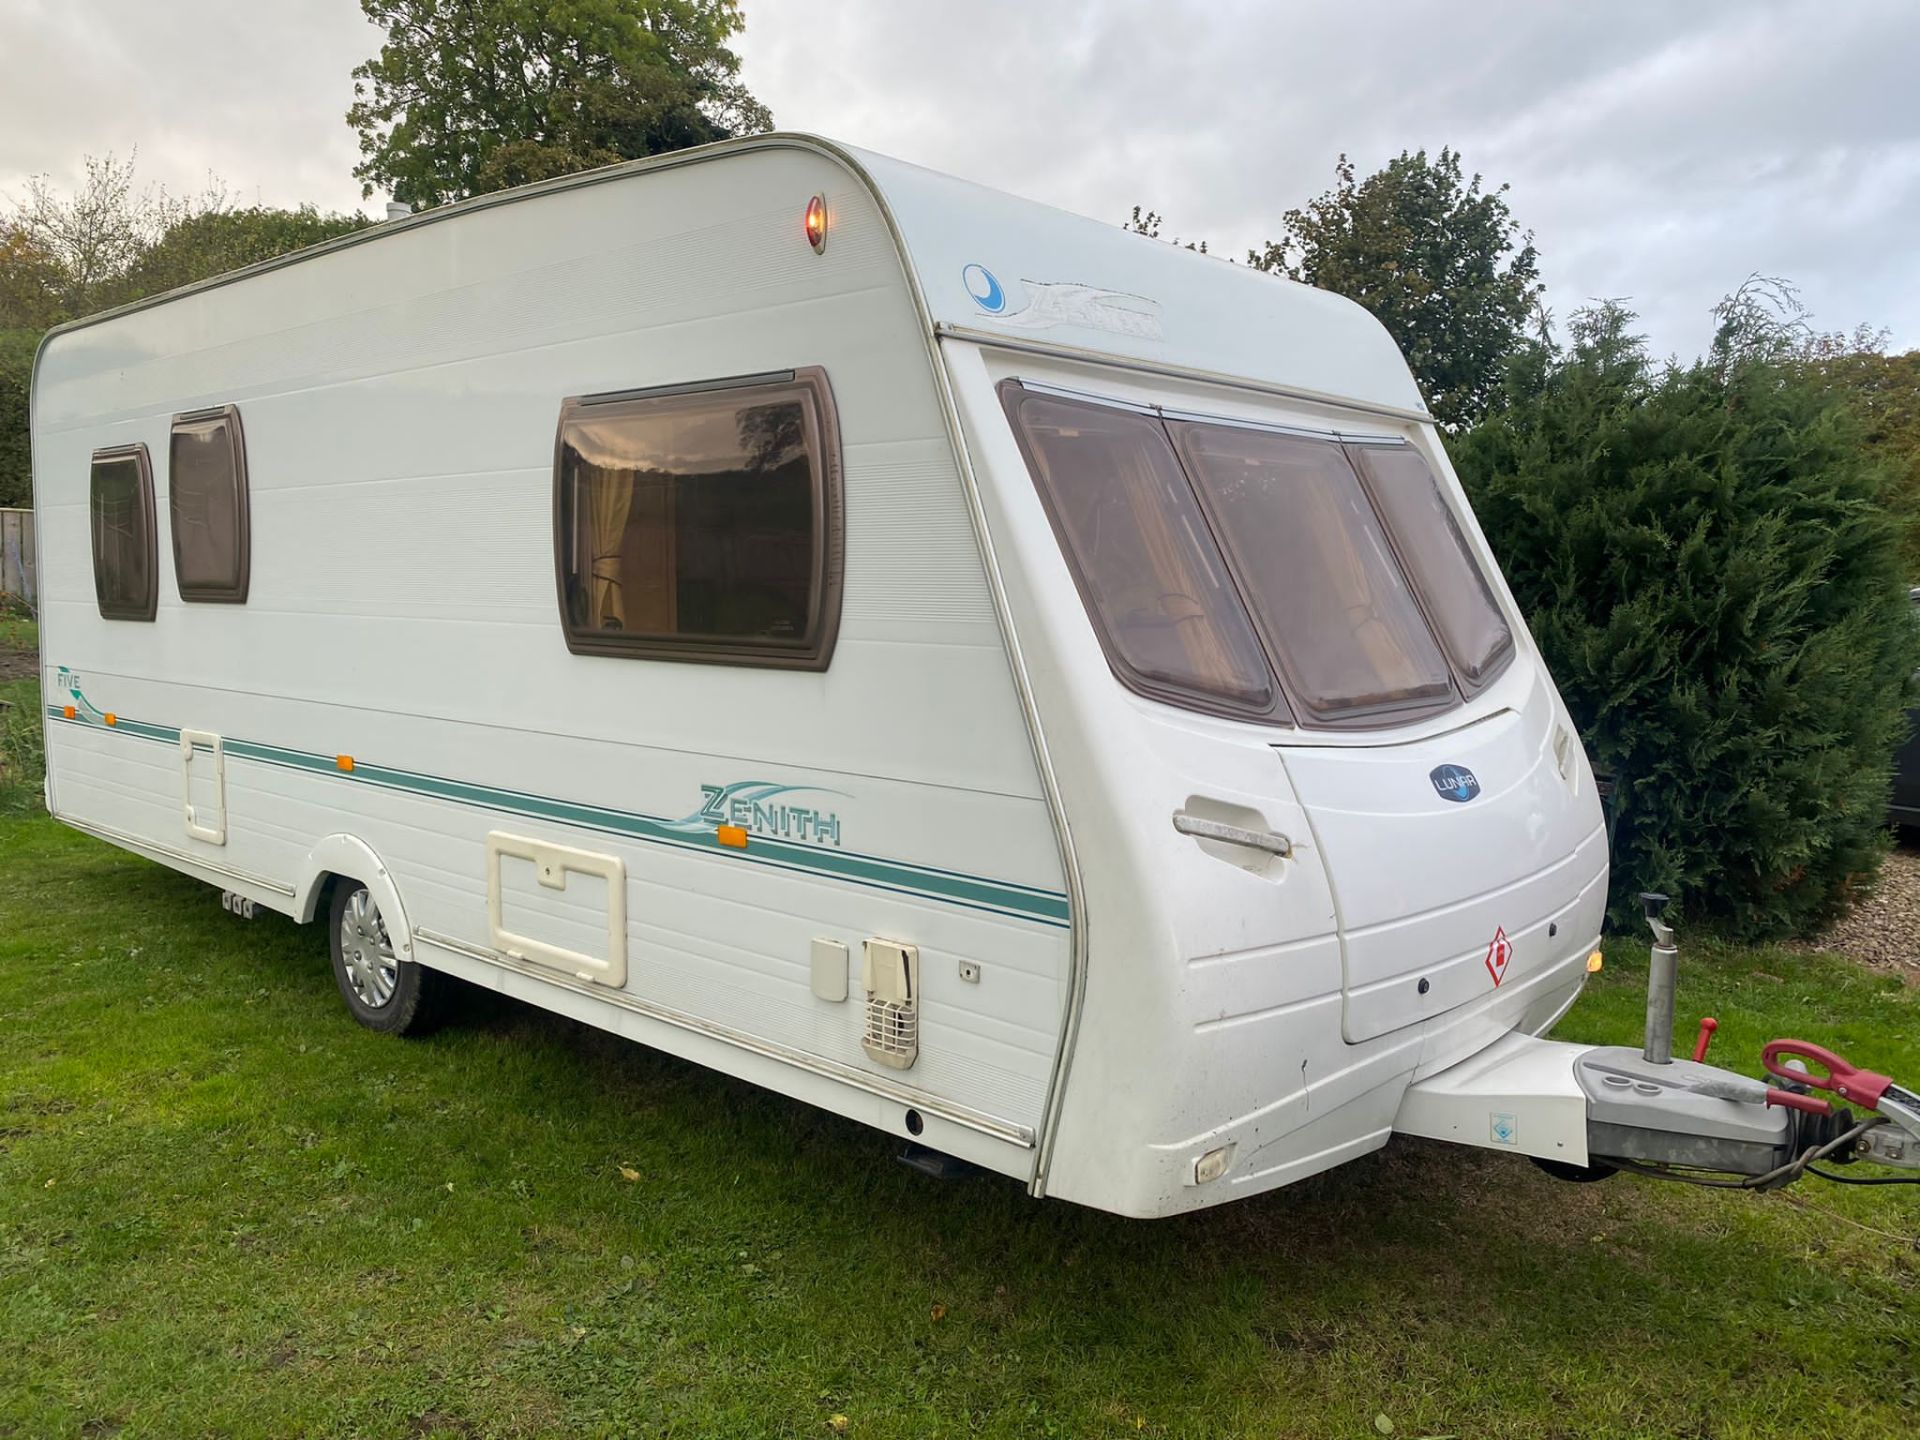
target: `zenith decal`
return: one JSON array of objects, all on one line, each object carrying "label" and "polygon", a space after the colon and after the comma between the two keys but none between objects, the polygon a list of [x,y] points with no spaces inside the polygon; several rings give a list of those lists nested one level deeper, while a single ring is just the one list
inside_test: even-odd
[{"label": "zenith decal", "polygon": [[842,845],[842,821],[835,811],[812,804],[795,803],[791,797],[807,795],[841,795],[835,791],[761,781],[742,781],[724,785],[700,784],[704,802],[696,812],[668,825],[669,829],[691,834],[709,832],[718,825],[736,826],[758,835],[806,844],[836,848]]}]

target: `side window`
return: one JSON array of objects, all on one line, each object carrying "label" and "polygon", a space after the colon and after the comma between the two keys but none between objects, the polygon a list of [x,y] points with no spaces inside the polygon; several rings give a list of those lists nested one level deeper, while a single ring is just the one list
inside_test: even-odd
[{"label": "side window", "polygon": [[157,544],[150,458],[144,443],[95,451],[92,458],[89,499],[90,525],[97,604],[103,618],[151,622],[157,605]]},{"label": "side window", "polygon": [[821,670],[829,663],[838,620],[843,549],[838,442],[831,394],[822,370],[661,391],[568,400],[561,411],[555,461],[555,546],[559,602],[567,644],[576,652]]},{"label": "side window", "polygon": [[175,416],[171,434],[168,481],[171,532],[178,591],[183,601],[241,603],[247,598],[250,567],[250,527],[248,482],[243,435],[237,408],[227,407]]}]

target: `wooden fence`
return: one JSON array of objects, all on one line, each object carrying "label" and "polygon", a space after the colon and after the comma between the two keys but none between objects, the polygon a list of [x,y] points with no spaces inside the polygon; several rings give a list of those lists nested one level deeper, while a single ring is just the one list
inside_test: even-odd
[{"label": "wooden fence", "polygon": [[37,609],[38,603],[34,540],[34,515],[31,510],[0,508],[0,597],[12,596],[24,599],[28,605]]}]

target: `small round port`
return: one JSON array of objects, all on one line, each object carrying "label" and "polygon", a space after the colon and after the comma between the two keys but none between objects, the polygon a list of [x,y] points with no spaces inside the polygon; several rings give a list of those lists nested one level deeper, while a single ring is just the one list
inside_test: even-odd
[{"label": "small round port", "polygon": [[1422,978],[1418,981],[1417,988],[1418,993],[1423,996],[1429,993],[1431,987],[1429,978]]},{"label": "small round port", "polygon": [[916,1109],[909,1109],[906,1113],[905,1120],[906,1128],[909,1134],[917,1137],[923,1133],[925,1125],[922,1115]]}]

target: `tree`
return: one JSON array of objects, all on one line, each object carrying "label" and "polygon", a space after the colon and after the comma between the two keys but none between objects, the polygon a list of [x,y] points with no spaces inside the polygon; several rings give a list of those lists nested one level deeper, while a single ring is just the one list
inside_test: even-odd
[{"label": "tree", "polygon": [[1356,183],[1354,164],[1343,154],[1336,165],[1337,185],[1299,209],[1287,211],[1282,237],[1247,255],[1250,265],[1348,296],[1374,312],[1401,346],[1435,417],[1451,429],[1469,424],[1484,414],[1497,391],[1505,361],[1527,343],[1527,329],[1542,293],[1531,232],[1521,232],[1506,203],[1507,186],[1486,190],[1479,174],[1464,179],[1460,154],[1444,147],[1432,161],[1424,150],[1401,154],[1381,170]]},{"label": "tree", "polygon": [[136,185],[134,161],[87,157],[82,185],[70,196],[57,191],[46,176],[34,178],[10,215],[0,217],[0,505],[30,504],[29,408],[33,357],[45,330],[65,320],[208,278],[360,228],[368,222],[361,216],[324,214],[313,209],[232,208],[223,187],[211,179],[203,193],[183,198]]},{"label": "tree", "polygon": [[122,286],[128,298],[161,293],[361,230],[371,223],[364,215],[324,213],[309,204],[294,210],[265,207],[209,210],[189,215],[170,225],[128,268]]},{"label": "tree", "polygon": [[67,318],[119,303],[121,283],[130,267],[175,217],[192,211],[195,202],[174,201],[164,193],[135,187],[135,158],[119,161],[111,152],[103,157],[86,156],[82,183],[70,197],[59,192],[46,175],[32,177],[7,226],[24,245],[7,256],[14,264],[1,288],[16,288],[36,277],[45,285],[44,302],[56,318]]},{"label": "tree", "polygon": [[745,26],[736,0],[378,0],[360,0],[366,16],[388,33],[380,54],[354,70],[356,100],[346,119],[359,133],[363,162],[354,171],[368,197],[380,188],[417,207],[427,207],[522,183],[770,128],[771,117],[738,80],[739,59],[726,43]]},{"label": "tree", "polygon": [[[1146,210],[1141,206],[1134,205],[1129,221],[1123,222],[1123,229],[1151,238],[1160,238],[1160,229],[1164,219],[1157,212]],[[1177,236],[1170,243],[1203,254],[1208,253],[1208,243],[1204,240],[1196,242],[1182,242]]]},{"label": "tree", "polygon": [[32,364],[40,335],[34,330],[0,329],[0,508],[29,506],[31,502],[31,468],[29,446],[29,413]]},{"label": "tree", "polygon": [[1513,367],[1500,406],[1450,447],[1477,514],[1594,761],[1612,781],[1613,922],[1632,924],[1637,890],[1671,892],[1688,912],[1750,935],[1804,931],[1838,905],[1851,881],[1876,869],[1883,851],[1890,757],[1903,735],[1920,635],[1909,614],[1897,523],[1881,504],[1883,477],[1856,419],[1800,361],[1763,306],[1727,308],[1711,354],[1689,365],[1655,366],[1625,309],[1609,303],[1574,317],[1571,349]]}]

